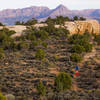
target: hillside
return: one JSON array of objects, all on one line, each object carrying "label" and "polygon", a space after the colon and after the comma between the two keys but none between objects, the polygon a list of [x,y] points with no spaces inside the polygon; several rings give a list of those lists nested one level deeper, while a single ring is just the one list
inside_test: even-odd
[{"label": "hillside", "polygon": [[[68,31],[66,27],[56,27],[50,23],[41,24],[37,24],[41,26],[43,26],[37,28],[32,25],[25,27],[27,26],[5,26],[1,29],[0,30],[0,89],[3,95],[7,97],[9,94],[15,97],[15,100],[99,100],[100,98],[100,35],[98,31],[100,27],[97,30],[97,26],[99,26],[98,22],[94,20],[91,21],[79,21],[72,22],[78,24],[79,28],[82,32],[82,33],[75,31],[78,33],[71,34],[69,30]],[[12,34],[13,35],[17,34],[21,32],[24,30],[23,34],[18,37],[12,38]],[[75,66],[79,66],[79,76],[75,75],[76,69],[75,71]],[[87,28],[90,29],[92,28],[92,31],[91,30],[87,30]],[[92,24],[89,26],[89,22]],[[92,26],[93,22],[95,26]],[[96,32],[94,34],[93,31],[94,31]],[[1,95],[0,95],[1,98],[3,96]]]},{"label": "hillside", "polygon": [[57,16],[61,16],[59,15],[64,16],[72,17],[75,16],[82,16],[87,18],[92,19],[100,20],[100,9],[94,9],[80,10],[81,11],[75,10],[71,10],[64,6],[64,5],[60,5],[54,9],[50,9],[47,7],[38,7],[34,6],[26,8],[20,9],[8,9],[1,11],[0,12],[0,21],[7,25],[12,25],[17,21],[26,21],[30,19],[35,18],[39,20],[39,21],[43,21],[49,17],[51,17],[55,18]]}]

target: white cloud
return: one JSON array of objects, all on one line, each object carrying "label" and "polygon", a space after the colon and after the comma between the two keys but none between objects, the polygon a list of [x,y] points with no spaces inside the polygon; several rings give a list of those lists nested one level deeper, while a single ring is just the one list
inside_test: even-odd
[{"label": "white cloud", "polygon": [[1,0],[0,5],[0,9],[13,8],[21,8],[35,5],[38,6],[47,6],[51,8],[54,8],[60,4],[64,4],[66,6],[70,9],[84,9],[91,8],[89,9],[94,8],[100,8],[100,0]]}]

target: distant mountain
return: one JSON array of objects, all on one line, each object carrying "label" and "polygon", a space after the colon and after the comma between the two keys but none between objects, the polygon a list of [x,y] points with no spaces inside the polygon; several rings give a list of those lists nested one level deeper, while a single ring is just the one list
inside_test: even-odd
[{"label": "distant mountain", "polygon": [[64,16],[72,17],[75,16],[83,16],[83,17],[95,19],[100,20],[100,9],[94,9],[78,10],[70,10],[66,7],[64,5],[60,5],[54,9],[50,9],[47,7],[38,7],[34,6],[26,8],[20,9],[8,9],[1,11],[0,12],[0,21],[7,25],[12,25],[17,21],[26,21],[30,19],[35,18],[40,21],[44,21],[46,18],[50,17],[55,18],[57,16],[61,16],[59,15]]},{"label": "distant mountain", "polygon": [[55,18],[57,16],[63,15],[61,16],[71,15],[72,13],[69,9],[62,5],[59,5],[58,7],[52,10],[49,16]]},{"label": "distant mountain", "polygon": [[34,18],[39,19],[41,15],[41,18],[45,16],[43,15],[47,16],[45,15],[51,10],[49,8],[45,7],[39,7],[34,6],[30,7],[21,9],[9,9],[1,11],[0,12],[0,21],[4,23],[5,24],[7,24],[11,25],[15,23],[15,21],[26,21],[32,18]]}]

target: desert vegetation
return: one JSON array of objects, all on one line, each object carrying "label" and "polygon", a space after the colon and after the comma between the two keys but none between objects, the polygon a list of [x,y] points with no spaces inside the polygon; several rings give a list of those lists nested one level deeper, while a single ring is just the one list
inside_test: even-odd
[{"label": "desert vegetation", "polygon": [[50,17],[44,22],[48,24],[50,23],[57,24],[61,24],[59,25],[64,24],[65,21],[79,21],[77,20],[82,21],[86,20],[86,18],[82,17],[75,16],[72,18],[60,16],[55,17],[57,18],[50,18]]},{"label": "desert vegetation", "polygon": [[[54,24],[53,25],[59,24],[57,25],[63,25],[65,21],[85,21],[86,19],[87,18],[75,16],[72,18],[60,16],[58,16],[55,18],[48,17],[46,21],[40,23]],[[24,25],[28,26],[33,25],[38,23],[38,21],[34,18],[32,18],[32,19],[25,22],[21,21],[23,22],[17,21],[16,20],[15,25]],[[2,24],[1,23],[1,25],[2,25]]]},{"label": "desert vegetation", "polygon": [[[63,24],[62,18],[64,21],[70,19],[68,17],[64,18],[60,16],[55,19],[48,18],[46,22],[49,25],[44,27],[38,28],[38,29],[33,26],[34,22],[29,22],[27,29],[23,31],[23,35],[19,37],[11,38],[11,36],[16,32],[10,30],[6,28],[1,29],[0,32],[0,89],[2,93],[2,95],[0,92],[0,100],[12,100],[5,97],[4,95],[9,94],[12,94],[12,99],[14,95],[16,100],[99,100],[100,98],[99,91],[100,93],[100,62],[98,61],[100,57],[100,47],[98,46],[100,41],[99,40],[100,36],[99,35],[91,34],[87,31],[83,34],[79,34],[79,33],[71,35],[70,35],[69,31],[64,28],[60,27],[59,28],[55,28],[53,23],[59,24]],[[73,70],[76,65],[80,65],[80,77],[74,78],[74,72]],[[80,18],[74,17],[74,20],[79,20],[77,19],[85,20],[84,18]],[[19,25],[19,22],[15,23]]]},{"label": "desert vegetation", "polygon": [[61,73],[56,77],[55,82],[56,89],[58,92],[66,90],[71,88],[72,84],[72,79],[69,74],[63,72]]},{"label": "desert vegetation", "polygon": [[16,20],[15,25],[27,25],[25,26],[29,25],[33,25],[37,23],[37,20],[33,18],[32,19],[25,22],[21,21],[23,22],[17,21]]}]

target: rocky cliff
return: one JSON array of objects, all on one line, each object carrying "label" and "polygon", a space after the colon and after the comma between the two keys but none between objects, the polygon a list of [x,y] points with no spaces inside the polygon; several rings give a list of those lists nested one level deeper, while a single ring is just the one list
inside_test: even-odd
[{"label": "rocky cliff", "polygon": [[81,21],[69,22],[65,22],[65,23],[64,27],[69,30],[70,34],[73,34],[78,33],[83,34],[87,29],[89,33],[93,33],[98,34],[100,33],[100,25],[98,21],[94,20],[88,20],[86,21]]}]

